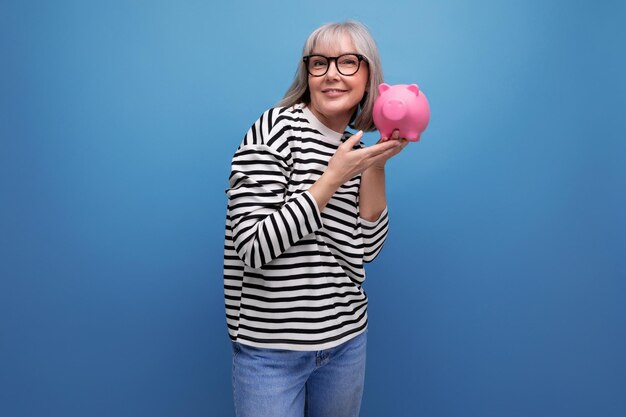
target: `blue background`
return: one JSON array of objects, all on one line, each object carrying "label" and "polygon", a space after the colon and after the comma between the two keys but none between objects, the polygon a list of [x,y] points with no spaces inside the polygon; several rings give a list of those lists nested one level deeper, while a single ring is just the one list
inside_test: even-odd
[{"label": "blue background", "polygon": [[620,1],[334,1],[297,2],[207,1],[3,1],[0,5],[0,212],[0,416],[232,416],[229,345],[223,312],[221,259],[229,160],[251,122],[280,99],[291,82],[305,38],[322,23],[355,17],[368,25],[378,42],[388,83],[418,83],[431,101],[432,119],[420,143],[412,144],[387,167],[392,229],[386,247],[367,273],[371,323],[367,381],[362,416],[518,416],[626,416],[626,215],[626,147],[625,140],[626,6]]}]

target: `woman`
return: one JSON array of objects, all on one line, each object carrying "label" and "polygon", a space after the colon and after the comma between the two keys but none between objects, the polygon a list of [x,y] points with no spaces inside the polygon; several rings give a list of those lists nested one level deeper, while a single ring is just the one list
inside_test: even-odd
[{"label": "woman", "polygon": [[[388,224],[385,194],[385,162],[404,148],[406,141],[384,139],[366,149],[360,142],[363,132],[373,130],[372,109],[383,76],[376,44],[365,27],[357,22],[326,24],[313,32],[306,41],[295,79],[278,107],[266,111],[251,127],[234,155],[229,189],[224,262],[224,285],[228,330],[233,343],[233,388],[236,412],[239,417],[321,416],[336,417],[358,416],[364,383],[367,318],[367,298],[362,286],[365,276],[363,264],[372,261],[380,251],[386,237]],[[354,135],[344,131],[349,124],[360,131]]]}]

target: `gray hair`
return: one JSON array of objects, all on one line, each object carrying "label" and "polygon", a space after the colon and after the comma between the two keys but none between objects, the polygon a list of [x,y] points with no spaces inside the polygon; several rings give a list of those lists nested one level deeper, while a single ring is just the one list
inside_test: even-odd
[{"label": "gray hair", "polygon": [[[377,45],[366,26],[359,22],[352,21],[337,23],[329,23],[320,27],[310,34],[304,45],[302,53],[303,57],[312,53],[314,48],[320,43],[325,44],[334,44],[340,36],[346,34],[351,38],[356,48],[356,52],[362,55],[366,58],[369,69],[369,78],[365,93],[359,107],[349,126],[359,130],[370,131],[376,130],[373,120],[372,113],[374,102],[378,95],[378,85],[383,82],[383,72]],[[310,104],[310,94],[308,86],[308,72],[301,58],[293,82],[277,106],[289,107],[299,103]]]}]

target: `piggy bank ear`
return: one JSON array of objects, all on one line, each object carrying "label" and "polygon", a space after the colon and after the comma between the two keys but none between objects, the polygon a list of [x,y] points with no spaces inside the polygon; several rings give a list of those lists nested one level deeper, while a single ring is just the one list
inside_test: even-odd
[{"label": "piggy bank ear", "polygon": [[419,93],[419,88],[417,84],[412,84],[408,86],[408,90],[416,94],[417,96]]},{"label": "piggy bank ear", "polygon": [[390,89],[391,88],[390,85],[389,85],[385,83],[381,83],[378,88],[379,94],[381,94],[386,91]]}]

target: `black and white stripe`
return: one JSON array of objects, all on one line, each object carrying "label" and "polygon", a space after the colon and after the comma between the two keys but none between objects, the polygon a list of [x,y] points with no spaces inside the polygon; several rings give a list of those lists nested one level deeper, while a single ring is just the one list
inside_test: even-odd
[{"label": "black and white stripe", "polygon": [[304,106],[290,108],[276,108],[266,111],[250,128],[234,156],[229,182],[224,254],[224,286],[227,323],[230,337],[238,342],[259,347],[296,350],[318,350],[333,347],[361,333],[367,327],[367,297],[361,286],[365,278],[363,264],[374,259],[380,251],[387,235],[388,225],[387,210],[374,222],[365,221],[358,216],[359,175],[340,187],[322,212],[307,189],[321,176],[334,152],[349,134],[342,135],[327,128]]}]

